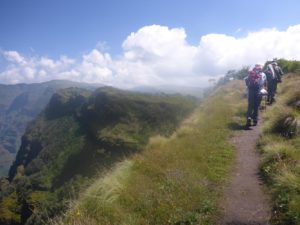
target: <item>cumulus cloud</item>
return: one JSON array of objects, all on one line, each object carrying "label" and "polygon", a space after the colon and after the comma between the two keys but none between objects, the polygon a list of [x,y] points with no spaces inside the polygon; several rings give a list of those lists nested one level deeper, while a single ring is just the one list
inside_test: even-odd
[{"label": "cumulus cloud", "polygon": [[108,52],[108,48],[105,42],[99,42],[94,49],[87,53],[82,55],[81,59],[75,60],[66,56],[62,56],[58,59],[52,59],[48,57],[27,57],[16,51],[1,51],[0,53],[7,63],[6,68],[0,72],[0,83],[38,82],[56,79],[66,79],[84,82],[94,82],[123,87],[129,87],[137,85],[150,85],[171,84],[176,85],[199,86],[207,85],[209,78],[221,76],[231,69],[238,69],[243,66],[258,63],[262,63],[274,57],[300,60],[300,24],[281,31],[275,28],[263,29],[249,33],[245,36],[238,38],[224,34],[208,34],[200,37],[198,45],[192,45],[187,42],[187,35],[184,28],[170,28],[158,25],[145,26],[129,35],[122,44],[123,52],[118,58],[113,59]]},{"label": "cumulus cloud", "polygon": [[104,54],[99,51],[100,50],[94,49],[89,53],[82,56],[82,62],[76,67],[74,71],[78,71],[81,81],[90,82],[92,82],[109,83],[112,77],[113,73],[111,68],[113,67],[113,63],[111,58],[109,54],[105,53]]},{"label": "cumulus cloud", "polygon": [[18,52],[14,51],[5,51],[4,53],[3,51],[3,56],[9,61],[13,63],[24,64],[24,59]]},{"label": "cumulus cloud", "polygon": [[0,83],[19,83],[26,82],[24,83],[35,82],[40,82],[55,79],[64,79],[64,77],[60,74],[67,71],[72,67],[75,61],[65,56],[61,56],[59,60],[54,60],[47,57],[26,57],[15,51],[3,51],[2,56],[8,61],[8,65],[4,71],[0,72]]},{"label": "cumulus cloud", "polygon": [[300,25],[299,25],[289,27],[286,31],[280,31],[274,28],[272,29],[265,29],[255,32],[250,32],[246,37],[238,38],[221,34],[209,34],[202,37],[199,46],[199,53],[198,57],[202,59],[202,64],[199,64],[200,69],[205,68],[204,64],[214,65],[213,67],[209,67],[207,72],[212,75],[220,73],[231,68],[238,68],[244,65],[249,65],[257,63],[262,63],[275,57],[300,60],[300,46],[297,44],[300,40]]},{"label": "cumulus cloud", "polygon": [[[123,43],[124,54],[122,59],[118,63],[119,66],[115,67],[118,71],[118,77],[130,76],[132,81],[137,80],[141,84],[145,85],[149,84],[166,84],[171,83],[180,85],[184,83],[184,79],[191,76],[196,76],[193,71],[194,61],[197,51],[197,47],[189,45],[186,40],[186,34],[183,28],[177,28],[171,29],[156,25],[141,28],[135,33],[131,33]],[[180,82],[177,81],[179,77]]]}]

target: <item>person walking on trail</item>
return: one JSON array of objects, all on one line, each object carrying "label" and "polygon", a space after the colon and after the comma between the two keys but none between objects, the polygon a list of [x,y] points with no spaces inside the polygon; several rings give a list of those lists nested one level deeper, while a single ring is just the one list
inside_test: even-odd
[{"label": "person walking on trail", "polygon": [[272,66],[273,66],[276,78],[276,82],[277,80],[275,87],[275,93],[276,95],[277,88],[277,84],[282,82],[283,71],[282,70],[280,66],[278,65],[276,57],[274,60],[273,58]]},{"label": "person walking on trail", "polygon": [[251,122],[253,122],[253,126],[257,125],[258,117],[258,109],[260,104],[261,98],[260,92],[265,85],[266,81],[263,80],[265,76],[266,75],[262,72],[262,68],[261,66],[257,64],[253,69],[249,71],[248,75],[245,80],[248,90],[248,105],[247,116],[246,127],[247,127],[251,126]]},{"label": "person walking on trail", "polygon": [[259,103],[259,107],[261,106],[261,102],[263,97],[267,95],[266,86],[267,88],[267,79],[266,75],[263,71],[263,69],[261,65],[260,64],[256,64],[254,68],[252,69],[257,73],[258,73],[260,77],[259,82],[259,95],[258,93],[259,101],[258,99]]},{"label": "person walking on trail", "polygon": [[277,84],[281,82],[281,78],[283,74],[282,69],[278,66],[277,61],[276,59],[273,59],[273,61],[267,65],[266,73],[267,79],[267,83],[268,95],[267,100],[269,105],[271,105],[275,100],[275,96],[277,89]]}]

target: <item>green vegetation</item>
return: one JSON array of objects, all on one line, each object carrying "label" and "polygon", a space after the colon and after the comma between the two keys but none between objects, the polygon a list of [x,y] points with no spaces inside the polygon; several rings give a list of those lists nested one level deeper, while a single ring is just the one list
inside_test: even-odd
[{"label": "green vegetation", "polygon": [[227,83],[232,79],[243,80],[248,74],[248,73],[250,66],[245,66],[239,70],[231,70],[227,71],[227,72],[224,77],[223,77],[219,79],[217,84],[218,86],[223,85]]},{"label": "green vegetation", "polygon": [[[259,143],[259,148],[262,154],[261,172],[267,184],[270,188],[272,193],[274,206],[271,224],[281,224],[300,225],[300,136],[300,76],[296,74],[286,74],[280,87],[276,104],[269,109],[265,115],[265,119],[263,135]],[[288,62],[286,68],[294,67],[292,62]],[[295,65],[299,65],[298,61]]]},{"label": "green vegetation", "polygon": [[18,201],[16,191],[14,191],[8,196],[3,198],[1,202],[0,208],[0,212],[1,216],[3,219],[1,219],[1,224],[17,224],[21,222],[20,207],[20,205]]},{"label": "green vegetation", "polygon": [[234,81],[219,89],[203,103],[196,110],[170,138],[158,136],[152,138],[143,152],[118,164],[94,181],[90,187],[80,195],[79,199],[73,202],[70,208],[63,217],[52,220],[53,224],[133,224],[216,224],[220,214],[219,202],[224,186],[228,180],[230,170],[232,165],[234,153],[232,146],[228,144],[228,138],[236,126],[244,122],[245,101],[240,101],[244,87],[242,81]]},{"label": "green vegetation", "polygon": [[279,59],[278,62],[279,64],[282,68],[285,73],[298,73],[299,75],[300,71],[300,61],[292,61],[283,59]]},{"label": "green vegetation", "polygon": [[9,184],[6,179],[2,179],[0,185],[1,192],[0,197],[0,224],[45,224],[49,219],[62,213],[67,209],[70,199],[77,199],[79,193],[90,185],[94,178],[107,169],[112,167],[116,163],[133,154],[142,151],[151,136],[157,135],[170,136],[176,129],[180,123],[195,107],[196,102],[194,98],[177,95],[150,95],[133,93],[105,87],[92,92],[84,89],[74,88],[68,88],[54,94],[44,111],[28,126],[15,161],[9,171]]},{"label": "green vegetation", "polygon": [[24,133],[28,123],[34,119],[45,107],[54,93],[61,89],[69,87],[83,87],[87,89],[93,89],[97,88],[83,83],[79,83],[68,81],[56,80],[58,81],[52,81],[41,83],[32,84],[0,85],[0,162],[0,176],[7,176],[9,168],[21,144],[21,137]]}]

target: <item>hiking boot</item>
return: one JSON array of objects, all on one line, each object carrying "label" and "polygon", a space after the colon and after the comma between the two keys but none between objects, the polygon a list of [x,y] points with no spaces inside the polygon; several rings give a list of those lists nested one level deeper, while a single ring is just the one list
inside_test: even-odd
[{"label": "hiking boot", "polygon": [[253,126],[256,126],[257,124],[257,120],[253,120]]},{"label": "hiking boot", "polygon": [[250,127],[251,125],[251,118],[249,117],[247,118],[246,127]]},{"label": "hiking boot", "polygon": [[273,103],[273,99],[271,99],[270,101],[269,99],[268,105],[272,105]]}]

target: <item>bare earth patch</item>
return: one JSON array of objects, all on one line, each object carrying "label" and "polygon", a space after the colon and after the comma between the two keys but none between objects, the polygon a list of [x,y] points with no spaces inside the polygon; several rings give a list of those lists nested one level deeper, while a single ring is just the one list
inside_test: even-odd
[{"label": "bare earth patch", "polygon": [[222,207],[224,211],[224,216],[221,222],[222,225],[268,225],[271,214],[271,209],[268,196],[263,190],[263,187],[258,174],[259,156],[255,149],[257,141],[261,132],[260,122],[256,127],[252,127],[248,130],[237,131],[231,141],[236,148],[236,164],[232,176],[232,181],[225,191],[225,195]]}]

